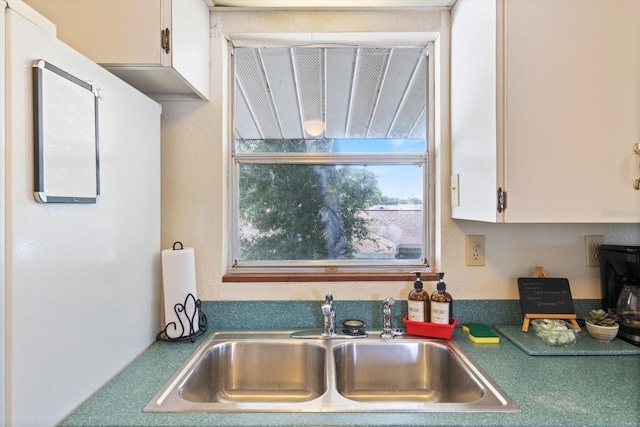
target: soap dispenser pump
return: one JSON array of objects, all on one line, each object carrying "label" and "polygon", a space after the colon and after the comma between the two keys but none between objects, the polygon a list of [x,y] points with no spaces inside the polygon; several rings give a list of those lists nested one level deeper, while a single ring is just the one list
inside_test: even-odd
[{"label": "soap dispenser pump", "polygon": [[451,295],[446,290],[446,285],[443,279],[445,274],[441,272],[438,275],[440,279],[437,285],[437,290],[431,295],[430,302],[431,309],[430,313],[431,323],[451,325],[452,319],[452,306],[453,300]]},{"label": "soap dispenser pump", "polygon": [[429,295],[423,289],[423,284],[421,278],[421,273],[418,271],[413,272],[416,276],[414,283],[414,289],[408,294],[408,320],[412,321],[425,322],[429,321]]}]

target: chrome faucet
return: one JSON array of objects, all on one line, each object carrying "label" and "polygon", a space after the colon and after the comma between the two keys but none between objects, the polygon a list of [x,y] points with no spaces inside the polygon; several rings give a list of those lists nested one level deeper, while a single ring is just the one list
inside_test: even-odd
[{"label": "chrome faucet", "polygon": [[393,331],[392,324],[392,312],[391,307],[395,304],[395,300],[392,298],[385,298],[383,305],[383,331],[380,336],[382,338],[389,339],[394,338],[395,335]]},{"label": "chrome faucet", "polygon": [[325,299],[321,306],[323,318],[323,329],[302,330],[291,333],[291,338],[306,339],[350,339],[365,338],[369,336],[364,330],[365,322],[355,319],[348,319],[342,322],[344,328],[341,333],[337,331],[336,320],[336,315],[333,304],[333,298],[332,294],[326,294]]},{"label": "chrome faucet", "polygon": [[322,336],[327,337],[332,337],[336,335],[336,322],[335,324],[336,315],[333,306],[333,298],[332,294],[327,294],[325,298],[325,302],[322,304],[321,308],[324,319],[324,325],[323,329]]}]

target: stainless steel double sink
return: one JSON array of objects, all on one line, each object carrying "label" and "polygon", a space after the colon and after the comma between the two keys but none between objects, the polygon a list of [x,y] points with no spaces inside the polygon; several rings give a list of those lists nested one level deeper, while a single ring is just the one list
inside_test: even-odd
[{"label": "stainless steel double sink", "polygon": [[401,336],[391,339],[381,339],[373,331],[369,337],[357,339],[292,339],[289,331],[277,332],[212,332],[194,351],[145,408],[144,412],[519,412],[518,408],[504,392],[453,341]]}]

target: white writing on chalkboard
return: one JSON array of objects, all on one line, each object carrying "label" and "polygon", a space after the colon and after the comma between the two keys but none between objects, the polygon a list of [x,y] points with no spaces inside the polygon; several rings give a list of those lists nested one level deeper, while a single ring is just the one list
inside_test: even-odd
[{"label": "white writing on chalkboard", "polygon": [[518,281],[521,307],[524,314],[575,314],[575,311],[568,280],[563,278],[519,278]]}]

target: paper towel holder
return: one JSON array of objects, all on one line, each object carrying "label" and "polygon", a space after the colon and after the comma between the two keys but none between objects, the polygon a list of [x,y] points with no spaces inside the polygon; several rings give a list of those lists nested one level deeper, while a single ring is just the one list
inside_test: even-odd
[{"label": "paper towel holder", "polygon": [[[190,292],[186,297],[183,304],[178,303],[174,306],[174,310],[181,328],[174,322],[168,323],[162,331],[157,335],[156,340],[161,341],[175,342],[188,340],[193,343],[196,338],[204,334],[207,330],[207,319],[201,308],[201,300],[194,297]],[[194,327],[194,321],[197,315],[199,326],[197,332]],[[183,320],[184,318],[186,321],[186,326]]]}]

